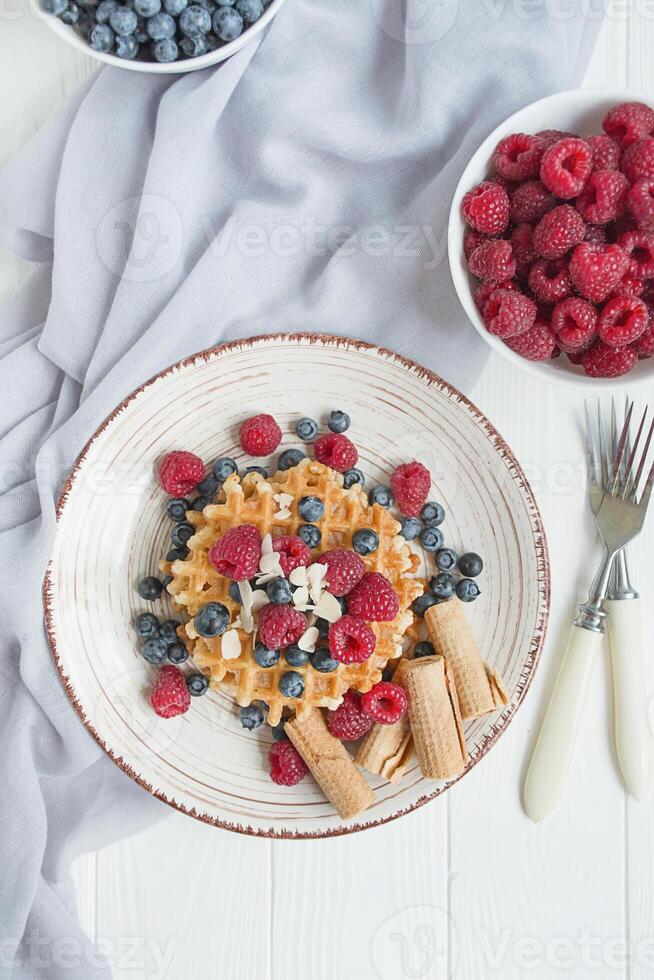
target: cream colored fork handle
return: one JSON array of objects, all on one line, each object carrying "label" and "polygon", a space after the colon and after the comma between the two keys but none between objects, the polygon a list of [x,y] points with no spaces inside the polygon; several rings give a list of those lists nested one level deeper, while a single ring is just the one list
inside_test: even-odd
[{"label": "cream colored fork handle", "polygon": [[570,769],[594,665],[597,659],[602,640],[602,633],[573,625],[556,682],[529,766],[524,789],[524,806],[529,817],[535,821],[540,821],[552,812],[562,796]]},{"label": "cream colored fork handle", "polygon": [[650,790],[652,773],[652,738],[648,721],[648,707],[647,666],[643,639],[641,605],[638,598],[605,600],[604,608],[608,616],[608,630],[613,674],[615,715],[615,737],[617,754],[626,789],[637,800],[643,800]]}]

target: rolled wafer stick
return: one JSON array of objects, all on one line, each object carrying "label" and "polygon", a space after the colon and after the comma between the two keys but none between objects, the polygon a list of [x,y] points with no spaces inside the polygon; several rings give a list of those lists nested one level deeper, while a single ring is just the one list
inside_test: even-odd
[{"label": "rolled wafer stick", "polygon": [[316,781],[342,818],[347,819],[354,817],[374,802],[373,792],[342,743],[329,732],[322,711],[314,708],[301,719],[293,718],[285,724],[285,731],[309,768]]},{"label": "rolled wafer stick", "polygon": [[458,775],[465,769],[467,753],[456,689],[445,659],[438,655],[409,661],[403,671],[402,679],[409,698],[409,719],[416,753],[422,774],[427,778],[444,779]]},{"label": "rolled wafer stick", "polygon": [[[355,758],[356,764],[374,774],[395,782],[400,779],[413,755],[413,743],[408,715],[405,714],[398,722],[390,725],[375,724],[363,738]],[[401,659],[393,675],[393,682],[402,685],[402,673],[406,660]]]},{"label": "rolled wafer stick", "polygon": [[472,719],[497,710],[509,701],[499,675],[484,662],[461,602],[455,599],[432,606],[425,612],[425,621],[433,644],[437,653],[443,656],[453,677],[463,720]]}]

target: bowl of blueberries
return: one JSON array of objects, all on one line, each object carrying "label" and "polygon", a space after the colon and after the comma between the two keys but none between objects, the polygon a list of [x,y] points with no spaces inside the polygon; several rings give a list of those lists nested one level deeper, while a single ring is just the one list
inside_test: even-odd
[{"label": "bowl of blueberries", "polygon": [[284,0],[31,0],[32,6],[53,31],[78,50],[112,66],[153,73],[179,73],[205,68],[227,59],[260,33],[276,14]]}]

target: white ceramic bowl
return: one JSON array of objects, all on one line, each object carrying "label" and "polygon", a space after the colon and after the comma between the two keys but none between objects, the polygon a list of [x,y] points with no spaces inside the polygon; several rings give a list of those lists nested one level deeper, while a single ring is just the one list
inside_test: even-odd
[{"label": "white ceramic bowl", "polygon": [[643,382],[651,381],[654,376],[654,359],[640,361],[629,375],[613,379],[596,379],[587,377],[580,366],[574,366],[564,355],[549,362],[532,362],[516,354],[499,339],[487,331],[473,298],[473,291],[477,282],[468,271],[463,250],[463,238],[466,226],[461,213],[461,202],[465,193],[488,176],[491,168],[491,157],[498,142],[512,132],[534,133],[540,130],[552,128],[576,132],[583,136],[602,132],[601,122],[609,107],[624,101],[654,101],[643,94],[623,89],[594,89],[590,88],[562,92],[532,103],[514,114],[494,130],[482,144],[469,162],[456,189],[450,213],[448,233],[448,247],[451,275],[460,300],[469,318],[486,343],[517,367],[542,380],[597,392],[602,387],[615,387],[628,383],[630,388]]},{"label": "white ceramic bowl", "polygon": [[161,63],[154,61],[126,60],[111,54],[106,54],[95,51],[77,32],[74,27],[62,23],[59,18],[43,10],[40,0],[30,0],[31,5],[36,14],[60,37],[79,51],[106,64],[124,69],[149,73],[170,74],[184,73],[205,68],[223,61],[230,57],[242,48],[258,35],[274,17],[285,0],[273,0],[265,10],[260,19],[244,31],[241,36],[212,52],[193,58],[186,58],[170,63]]}]

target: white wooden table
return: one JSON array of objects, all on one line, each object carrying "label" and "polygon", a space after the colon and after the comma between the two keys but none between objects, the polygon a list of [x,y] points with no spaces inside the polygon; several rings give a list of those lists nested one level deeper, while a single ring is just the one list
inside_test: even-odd
[{"label": "white wooden table", "polygon": [[[493,355],[472,397],[505,435],[526,469],[539,500],[549,535],[554,587],[551,625],[542,663],[526,702],[498,747],[451,792],[401,821],[344,839],[309,842],[272,842],[231,835],[175,813],[154,829],[79,860],[73,870],[83,925],[109,955],[117,978],[219,978],[223,980],[423,980],[552,977],[639,980],[654,975],[654,801],[639,806],[624,796],[617,772],[610,727],[610,674],[606,656],[596,671],[569,794],[556,813],[542,825],[531,825],[521,810],[519,793],[530,749],[577,595],[577,582],[587,577],[594,557],[586,553],[591,528],[585,510],[579,434],[580,399],[558,388],[536,385]],[[14,154],[93,65],[59,41],[28,11],[27,0],[0,0],[0,84],[7,97],[0,101],[0,162]],[[590,85],[628,85],[654,97],[654,4],[648,0],[614,0],[585,82]],[[646,597],[654,595],[651,531],[633,548],[633,577]],[[14,289],[27,272],[24,264],[0,252],[0,297]]]}]

